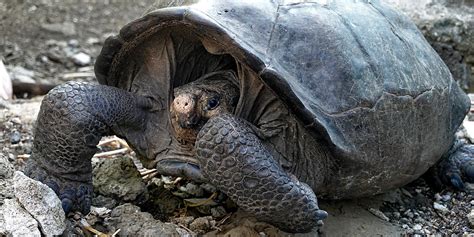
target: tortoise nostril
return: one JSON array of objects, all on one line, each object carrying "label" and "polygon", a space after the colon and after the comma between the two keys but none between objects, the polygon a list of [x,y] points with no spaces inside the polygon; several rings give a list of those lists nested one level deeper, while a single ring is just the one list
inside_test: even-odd
[{"label": "tortoise nostril", "polygon": [[184,106],[188,106],[188,105],[187,101]]}]

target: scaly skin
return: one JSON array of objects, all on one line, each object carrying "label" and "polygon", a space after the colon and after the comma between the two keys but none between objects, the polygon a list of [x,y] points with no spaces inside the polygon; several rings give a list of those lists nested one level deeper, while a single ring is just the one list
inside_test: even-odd
[{"label": "scaly skin", "polygon": [[468,144],[458,139],[454,144],[452,148],[448,152],[440,161],[435,168],[435,170],[437,177],[441,183],[447,186],[452,186],[460,190],[465,190],[465,182],[474,183],[474,145]]},{"label": "scaly skin", "polygon": [[320,220],[324,219],[327,215],[326,211],[319,210],[316,196],[310,187],[285,172],[266,149],[251,129],[241,120],[228,114],[224,114],[210,119],[199,133],[195,146],[203,173],[210,181],[237,203],[239,207],[254,215],[259,220],[271,223],[288,232],[307,232],[316,226]]},{"label": "scaly skin", "polygon": [[51,90],[43,100],[36,124],[32,155],[27,164],[25,172],[28,176],[44,183],[53,189],[62,201],[62,206],[66,213],[74,210],[78,210],[85,214],[90,210],[92,191],[92,174],[91,159],[97,150],[97,145],[102,136],[112,134],[120,134],[123,128],[129,131],[131,127],[140,132],[145,127],[147,115],[146,110],[151,105],[147,99],[139,97],[117,88],[100,85],[93,85],[84,83],[70,82]]}]

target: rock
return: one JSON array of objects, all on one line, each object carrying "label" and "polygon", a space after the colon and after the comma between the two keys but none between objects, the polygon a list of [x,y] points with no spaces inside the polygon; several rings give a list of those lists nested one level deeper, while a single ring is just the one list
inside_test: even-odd
[{"label": "rock", "polygon": [[445,206],[436,202],[433,203],[433,208],[437,210],[442,212],[443,213],[448,213],[449,211],[449,209]]},{"label": "rock", "polygon": [[173,219],[173,222],[179,224],[180,224],[186,227],[190,227],[188,226],[193,222],[195,218],[192,216],[185,216],[181,217],[178,217]]},{"label": "rock", "polygon": [[19,66],[14,66],[10,71],[10,76],[12,80],[13,81],[17,81],[23,83],[35,83],[37,82],[33,79],[35,76],[35,72],[27,69],[23,67]]},{"label": "rock", "polygon": [[10,140],[11,144],[16,144],[20,142],[21,140],[21,136],[20,132],[19,132],[15,130],[16,131],[13,131],[10,135]]},{"label": "rock", "polygon": [[474,228],[474,210],[473,208],[467,216],[469,223],[471,228]]},{"label": "rock", "polygon": [[444,195],[443,195],[441,200],[444,202],[447,202],[451,200],[451,195],[452,194],[448,193]]},{"label": "rock", "polygon": [[92,205],[95,206],[106,207],[104,208],[112,209],[118,205],[117,201],[115,199],[101,195],[96,195],[92,200]]},{"label": "rock", "polygon": [[62,234],[66,227],[65,218],[65,214],[62,208],[61,202],[52,189],[40,182],[29,178],[19,171],[16,171],[14,175],[14,192],[15,196],[21,204],[38,222],[42,233],[47,236],[58,235]]},{"label": "rock", "polygon": [[124,201],[135,201],[138,197],[146,199],[146,187],[144,181],[143,181],[139,172],[129,157],[122,156],[122,157],[107,159],[102,159],[93,167],[93,185],[95,192],[108,197],[118,198]]},{"label": "rock", "polygon": [[211,208],[211,214],[214,218],[219,219],[223,218],[226,214],[227,216],[227,212],[224,207],[220,206],[216,206],[218,207]]},{"label": "rock", "polygon": [[14,197],[13,190],[13,179],[14,172],[13,165],[9,162],[8,158],[1,153],[0,154],[0,205],[2,205],[5,199],[13,198]]},{"label": "rock", "polygon": [[413,230],[417,231],[422,230],[422,226],[420,224],[416,224],[413,226]]},{"label": "rock", "polygon": [[165,217],[171,215],[181,206],[183,206],[183,200],[175,196],[172,192],[164,187],[166,183],[158,179],[152,179],[152,182],[149,183],[147,187],[150,197],[151,197],[145,205],[157,210],[157,212],[163,215],[163,218],[167,218]]},{"label": "rock", "polygon": [[72,55],[71,59],[76,65],[81,66],[85,66],[90,64],[92,59],[90,58],[92,57],[87,54],[82,52],[79,52],[79,53]]},{"label": "rock", "polygon": [[200,217],[195,219],[189,226],[189,228],[193,231],[200,233],[207,232],[212,227],[211,223],[212,219],[212,217],[208,216],[204,217]]},{"label": "rock", "polygon": [[[173,224],[168,223],[164,223],[158,220],[154,219],[151,213],[141,212],[139,207],[136,206],[129,203],[114,208],[110,214],[110,217],[105,219],[105,225],[113,232],[120,228],[120,236],[180,236],[176,230],[177,226]],[[190,235],[193,233],[187,233]]]},{"label": "rock", "polygon": [[76,30],[75,25],[71,22],[65,22],[61,23],[43,24],[42,23],[41,28],[44,30],[48,31],[52,33],[57,33],[61,34],[65,36],[71,36],[76,35]]},{"label": "rock", "polygon": [[183,187],[182,185],[179,189],[179,190],[187,193],[196,197],[203,197],[204,195],[204,190],[199,186],[192,183],[187,183],[186,186]]},{"label": "rock", "polygon": [[11,99],[13,94],[12,87],[11,79],[4,65],[2,60],[0,60],[0,99],[5,100]]},{"label": "rock", "polygon": [[3,236],[41,236],[38,226],[38,222],[20,205],[16,199],[6,199],[4,204],[0,206],[0,235]]},{"label": "rock", "polygon": [[390,220],[384,213],[377,209],[373,208],[371,208],[367,209],[374,215],[385,221],[390,221]]},{"label": "rock", "polygon": [[100,44],[101,43],[99,39],[98,38],[90,37],[88,39],[87,37],[86,43],[90,45]]}]

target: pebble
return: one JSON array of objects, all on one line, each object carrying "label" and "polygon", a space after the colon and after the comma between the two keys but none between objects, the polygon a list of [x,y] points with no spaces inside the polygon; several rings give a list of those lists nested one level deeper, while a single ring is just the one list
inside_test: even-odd
[{"label": "pebble", "polygon": [[212,217],[208,216],[204,217],[200,217],[195,219],[189,226],[190,229],[194,231],[206,231],[210,229],[211,227],[211,223]]},{"label": "pebble", "polygon": [[23,67],[19,66],[15,66],[15,67],[11,69],[9,74],[10,74],[11,79],[14,80],[24,83],[35,83],[35,80],[33,79],[35,76],[35,72],[27,69]]},{"label": "pebble", "polygon": [[214,218],[218,219],[223,218],[226,214],[227,216],[227,212],[224,207],[220,206],[216,206],[218,207],[211,208],[211,214]]},{"label": "pebble", "polygon": [[416,224],[413,226],[413,230],[417,231],[422,230],[422,226],[420,224]]},{"label": "pebble", "polygon": [[15,124],[19,124],[18,125],[22,124],[22,122],[20,118],[16,117],[15,117],[10,120],[10,121]]},{"label": "pebble", "polygon": [[435,200],[438,202],[442,199],[441,195],[438,193],[437,192],[434,196]]},{"label": "pebble", "polygon": [[21,140],[21,136],[20,132],[16,131],[13,131],[10,135],[10,141],[12,144],[16,144],[20,142]]},{"label": "pebble", "polygon": [[383,220],[387,221],[391,221],[390,220],[384,213],[377,209],[373,208],[369,208],[368,210],[374,215],[378,217]]},{"label": "pebble", "polygon": [[440,199],[444,202],[447,202],[451,200],[451,196],[448,192],[448,194],[442,195],[442,199]]},{"label": "pebble", "polygon": [[199,197],[203,197],[204,195],[204,190],[199,186],[192,183],[187,183],[186,186],[181,186],[179,189],[179,190],[187,193],[194,196]]},{"label": "pebble", "polygon": [[474,229],[474,210],[473,208],[467,216],[469,223],[472,229],[473,227]]},{"label": "pebble", "polygon": [[187,227],[193,222],[195,218],[192,216],[185,216],[181,217],[178,217],[173,219],[174,222],[178,224],[180,224]]},{"label": "pebble", "polygon": [[433,203],[433,208],[437,210],[442,212],[443,213],[448,213],[449,211],[449,209],[445,206],[436,202]]},{"label": "pebble", "polygon": [[71,58],[74,63],[79,66],[85,66],[90,64],[92,59],[91,58],[88,54],[81,52],[78,53],[73,55]]},{"label": "pebble", "polygon": [[64,22],[62,23],[42,24],[41,27],[43,29],[50,32],[55,33],[59,33],[66,36],[71,36],[76,34],[76,30],[75,25],[71,22]]}]

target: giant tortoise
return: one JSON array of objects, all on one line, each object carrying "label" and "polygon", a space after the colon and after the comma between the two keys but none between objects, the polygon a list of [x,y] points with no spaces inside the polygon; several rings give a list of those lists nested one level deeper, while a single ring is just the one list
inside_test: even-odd
[{"label": "giant tortoise", "polygon": [[228,195],[240,207],[256,217],[291,232],[308,232],[328,215],[325,211],[319,210],[316,196],[326,199],[352,198],[378,194],[411,182],[433,167],[438,179],[447,184],[462,189],[465,182],[474,180],[473,147],[456,139],[455,134],[469,108],[469,100],[453,79],[448,69],[412,22],[405,16],[376,0],[319,1],[253,0],[238,1],[208,0],[191,5],[157,9],[125,26],[118,35],[107,39],[95,65],[95,72],[100,85],[81,83],[67,83],[54,89],[44,98],[37,122],[33,152],[25,170],[28,175],[45,183],[57,193],[65,211],[79,210],[85,213],[90,209],[92,192],[91,159],[102,136],[114,134],[126,139],[146,167],[158,169],[162,174],[180,176],[201,182],[209,182]]}]

